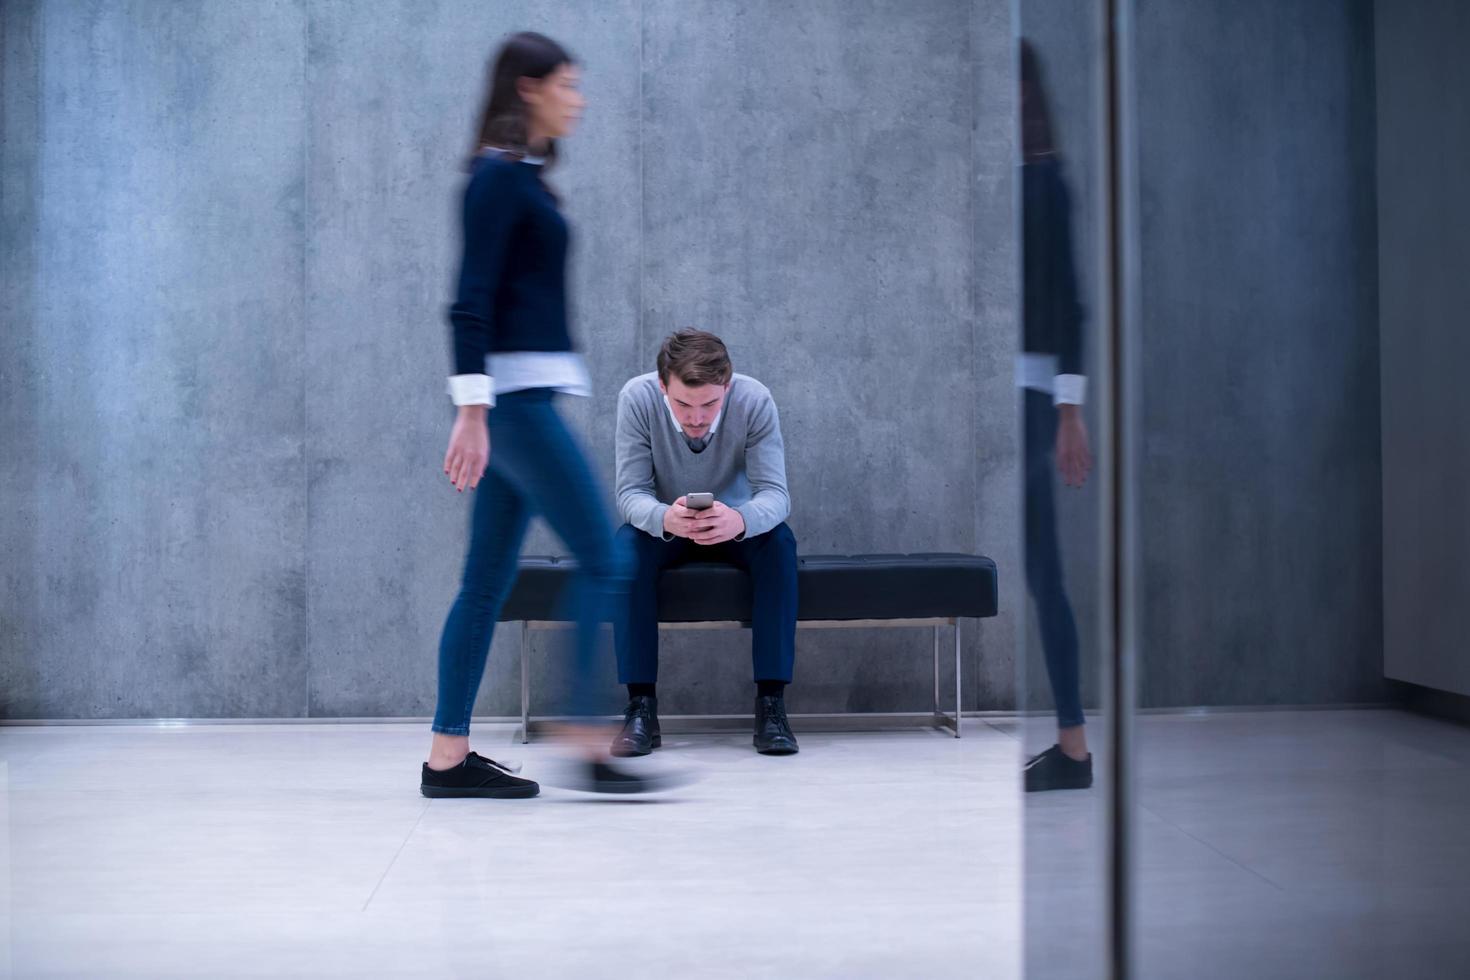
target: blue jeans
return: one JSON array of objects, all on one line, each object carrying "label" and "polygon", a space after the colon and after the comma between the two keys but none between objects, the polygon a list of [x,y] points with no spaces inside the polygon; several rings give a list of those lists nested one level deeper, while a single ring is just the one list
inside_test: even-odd
[{"label": "blue jeans", "polygon": [[1073,613],[1064,585],[1053,488],[1054,452],[1058,416],[1050,395],[1027,388],[1025,392],[1025,559],[1028,587],[1036,607],[1045,661],[1055,704],[1059,727],[1072,727],[1085,724],[1080,694],[1078,634]]},{"label": "blue jeans", "polygon": [[444,626],[439,649],[438,698],[432,731],[466,736],[499,613],[516,579],[520,549],[531,517],[540,513],[579,563],[566,597],[564,616],[576,624],[564,653],[570,659],[569,684],[553,713],[575,716],[588,716],[596,712],[600,687],[596,676],[602,623],[620,612],[626,603],[631,562],[616,546],[603,492],[578,443],[554,407],[552,389],[534,389],[502,395],[487,414],[491,447],[490,464],[475,493],[470,542],[461,587]]},{"label": "blue jeans", "polygon": [[658,584],[662,570],[693,561],[725,562],[742,569],[750,576],[752,588],[752,656],[755,681],[792,681],[798,606],[797,560],[796,539],[785,522],[765,534],[706,547],[680,537],[667,542],[626,524],[618,532],[620,547],[634,555],[636,567],[629,595],[627,616],[614,623],[620,684],[656,683],[658,668]]}]

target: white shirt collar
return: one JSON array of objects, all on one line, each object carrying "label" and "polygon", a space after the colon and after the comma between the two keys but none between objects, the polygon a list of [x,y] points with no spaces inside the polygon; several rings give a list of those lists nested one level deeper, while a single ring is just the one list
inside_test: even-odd
[{"label": "white shirt collar", "polygon": [[[519,156],[519,162],[535,166],[544,166],[546,161],[544,156],[527,155]],[[500,147],[486,146],[479,151],[483,154],[491,153],[502,154],[512,156],[518,156],[518,154]]]}]

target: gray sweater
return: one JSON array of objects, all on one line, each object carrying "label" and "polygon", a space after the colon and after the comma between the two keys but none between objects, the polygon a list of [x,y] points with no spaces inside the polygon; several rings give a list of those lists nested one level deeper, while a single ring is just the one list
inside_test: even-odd
[{"label": "gray sweater", "polygon": [[620,519],[656,537],[669,538],[663,527],[664,515],[673,501],[689,493],[712,492],[718,501],[740,512],[745,522],[745,538],[767,533],[788,517],[790,505],[785,476],[784,448],[776,406],[769,390],[753,378],[736,373],[714,431],[707,436],[704,448],[696,453],[674,419],[661,391],[656,371],[628,380],[619,395],[616,431],[616,485]]}]

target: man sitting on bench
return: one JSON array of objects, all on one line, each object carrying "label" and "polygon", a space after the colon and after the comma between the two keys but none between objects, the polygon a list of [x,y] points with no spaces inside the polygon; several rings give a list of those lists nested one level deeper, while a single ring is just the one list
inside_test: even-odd
[{"label": "man sitting on bench", "polygon": [[785,520],[790,510],[778,413],[769,389],[751,377],[734,373],[727,350],[720,338],[699,330],[682,330],[666,339],[657,357],[657,370],[631,379],[620,392],[616,430],[616,483],[619,514],[625,522],[618,540],[637,559],[626,616],[617,617],[615,632],[619,679],[630,691],[623,728],[611,746],[614,756],[643,756],[661,744],[655,687],[658,665],[658,583],[662,570],[690,561],[720,561],[745,569],[751,578],[754,677],[757,685],[753,746],[764,755],[789,755],[799,751],[785,712],[783,690],[792,677],[798,609],[796,541]]}]

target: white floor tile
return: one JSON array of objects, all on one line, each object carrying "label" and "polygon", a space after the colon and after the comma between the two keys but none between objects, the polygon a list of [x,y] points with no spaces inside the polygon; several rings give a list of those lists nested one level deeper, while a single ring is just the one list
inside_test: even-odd
[{"label": "white floor tile", "polygon": [[[961,741],[931,732],[803,735],[803,753],[787,760],[756,756],[746,736],[680,736],[650,762],[688,766],[700,781],[654,803],[605,802],[548,786],[539,800],[427,802],[417,795],[417,769],[428,740],[420,725],[14,728],[0,731],[0,756],[7,760],[9,882],[16,901],[10,952],[15,976],[599,976],[636,970],[645,977],[744,976],[887,977],[924,974],[1018,976],[1020,967],[1020,810],[1017,742],[980,724]],[[532,777],[552,765],[548,746],[510,744],[508,730],[487,728],[477,739],[480,751],[498,758],[519,757]]]}]

